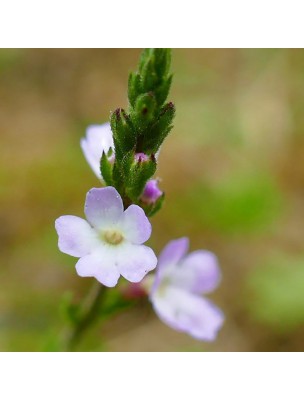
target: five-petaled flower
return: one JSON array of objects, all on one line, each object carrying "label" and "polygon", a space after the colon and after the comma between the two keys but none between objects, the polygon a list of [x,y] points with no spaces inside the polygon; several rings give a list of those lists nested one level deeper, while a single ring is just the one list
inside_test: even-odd
[{"label": "five-petaled flower", "polygon": [[[179,331],[185,332],[197,339],[207,341],[213,341],[216,337],[218,331],[221,327],[224,321],[224,317],[222,311],[213,304],[213,303],[200,295],[213,291],[218,286],[221,276],[216,257],[213,253],[202,250],[195,251],[186,255],[189,246],[189,242],[187,238],[180,239],[171,241],[164,249],[160,255],[154,281],[150,293],[150,299],[153,305],[154,310],[161,320],[172,328]],[[150,277],[148,275],[143,282],[143,286],[149,286],[149,281]]]},{"label": "five-petaled flower", "polygon": [[156,267],[157,259],[152,249],[144,245],[151,235],[151,225],[143,210],[138,205],[131,205],[124,211],[122,199],[115,188],[109,186],[104,188],[93,188],[87,193],[85,205],[85,213],[87,220],[71,215],[62,216],[56,220],[55,225],[59,238],[58,246],[61,251],[72,256],[80,258],[76,265],[77,274],[84,277],[95,277],[98,281],[107,286],[112,287],[116,285],[120,275],[132,282],[139,282],[150,271]]}]

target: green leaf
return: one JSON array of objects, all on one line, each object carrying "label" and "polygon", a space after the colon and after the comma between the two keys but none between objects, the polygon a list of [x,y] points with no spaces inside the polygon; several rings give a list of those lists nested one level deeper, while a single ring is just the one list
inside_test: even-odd
[{"label": "green leaf", "polygon": [[152,52],[153,54],[153,49],[151,48],[145,48],[142,52],[140,57],[139,66],[139,70],[141,74],[144,67],[144,66],[147,61],[151,56]]},{"label": "green leaf", "polygon": [[154,57],[148,59],[143,69],[142,74],[142,84],[145,92],[153,91],[157,85],[158,86],[161,82],[161,81],[155,70],[154,61]]},{"label": "green leaf", "polygon": [[121,163],[121,172],[126,186],[130,185],[132,180],[130,174],[131,176],[132,166],[133,162],[134,164],[134,160],[135,154],[134,156],[134,151],[128,151],[124,156]]},{"label": "green leaf", "polygon": [[116,158],[118,162],[123,158],[124,154],[134,148],[136,144],[136,134],[132,123],[127,113],[123,109],[119,108],[111,114],[111,127],[113,134],[114,144],[115,146]]},{"label": "green leaf", "polygon": [[113,167],[113,186],[117,189],[120,194],[122,194],[123,190],[124,182],[123,172],[122,174],[121,166],[117,163],[117,160],[116,160]]},{"label": "green leaf", "polygon": [[175,108],[174,104],[170,102],[163,107],[161,114],[158,120],[150,129],[150,130],[146,132],[143,142],[143,152],[150,154],[155,154],[172,128],[173,127],[172,122],[175,115]]},{"label": "green leaf", "polygon": [[142,193],[144,189],[146,183],[154,174],[156,170],[156,166],[157,166],[155,158],[151,157],[152,158],[148,161],[137,162],[132,168],[130,174],[130,186],[127,190],[127,194],[132,201],[136,202]]},{"label": "green leaf", "polygon": [[109,161],[108,157],[105,153],[104,150],[100,161],[100,168],[101,174],[106,185],[111,186],[113,185],[113,180],[112,176],[113,164]]},{"label": "green leaf", "polygon": [[159,49],[153,49],[154,55],[154,60],[155,70],[156,72],[159,77],[166,77],[169,72],[171,63],[171,49],[161,48],[157,48]]},{"label": "green leaf", "polygon": [[130,73],[129,77],[128,86],[128,98],[131,106],[133,107],[135,106],[135,102],[138,96],[139,96],[143,93],[142,89],[141,80],[139,73],[135,72],[137,73]]},{"label": "green leaf", "polygon": [[132,120],[137,129],[137,134],[143,131],[153,120],[155,116],[155,111],[157,105],[153,93],[146,93],[148,94],[143,94],[138,97],[135,104],[134,110],[131,114]]},{"label": "green leaf", "polygon": [[173,75],[171,75],[167,78],[169,79],[164,80],[163,84],[156,89],[155,88],[154,94],[155,92],[155,97],[159,107],[161,107],[166,100],[168,96],[172,81],[173,77]]},{"label": "green leaf", "polygon": [[157,200],[156,202],[152,204],[146,205],[143,202],[141,205],[143,209],[144,209],[147,216],[147,217],[151,217],[157,213],[162,207],[163,203],[165,199],[165,193],[163,193]]}]

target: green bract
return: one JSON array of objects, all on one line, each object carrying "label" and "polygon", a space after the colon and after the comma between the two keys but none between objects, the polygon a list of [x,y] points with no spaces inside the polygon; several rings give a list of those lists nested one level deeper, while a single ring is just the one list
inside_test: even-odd
[{"label": "green bract", "polygon": [[[101,173],[104,178],[106,185],[113,185],[118,191],[122,197],[125,205],[133,203],[138,204],[143,207],[148,215],[152,215],[160,209],[164,196],[158,203],[156,208],[143,204],[140,198],[147,182],[156,173],[157,161],[155,156],[166,137],[172,128],[172,123],[175,112],[175,108],[172,102],[165,103],[168,95],[172,80],[172,74],[170,73],[171,53],[170,49],[147,49],[142,52],[137,72],[130,73],[128,84],[128,91],[129,107],[127,111],[118,107],[111,115],[111,129],[113,133],[115,152],[115,160],[113,165],[109,162],[107,156],[103,154],[100,165]],[[135,155],[141,153],[148,157],[143,161]]]}]

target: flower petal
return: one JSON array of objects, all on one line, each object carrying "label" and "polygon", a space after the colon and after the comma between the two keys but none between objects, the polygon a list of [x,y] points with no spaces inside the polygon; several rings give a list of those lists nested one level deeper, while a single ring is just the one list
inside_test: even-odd
[{"label": "flower petal", "polygon": [[200,340],[209,341],[215,340],[218,331],[221,327],[224,321],[224,317],[222,311],[209,301],[196,295],[194,295],[178,288],[171,286],[169,286],[162,291],[157,291],[151,298],[152,303],[155,311],[161,320],[175,330],[187,333],[193,337]]},{"label": "flower petal", "polygon": [[145,214],[143,209],[136,205],[131,205],[124,211],[122,219],[120,223],[120,226],[125,234],[126,239],[132,243],[137,244],[141,244],[147,241],[151,235],[152,228],[150,223],[148,219]]},{"label": "flower petal", "polygon": [[109,151],[110,147],[114,148],[113,138],[109,122],[101,125],[92,125],[88,127],[86,133],[86,137],[81,140],[80,144],[83,151],[85,157],[87,161],[98,178],[102,178],[100,171],[100,159],[104,150],[106,154]]},{"label": "flower petal", "polygon": [[117,250],[116,257],[117,267],[120,273],[123,277],[131,282],[140,282],[147,273],[155,268],[157,263],[157,259],[152,249],[146,246],[142,245],[138,245],[126,243],[125,245],[121,246],[117,246]]},{"label": "flower petal", "polygon": [[177,264],[187,252],[188,251],[189,243],[189,239],[186,237],[182,237],[182,238],[175,240],[170,241],[159,255],[158,267],[161,268],[168,265]]},{"label": "flower petal", "polygon": [[94,155],[90,148],[88,141],[85,139],[81,139],[80,144],[86,160],[97,177],[97,178],[102,179],[102,177],[100,169],[100,158],[102,157],[96,156]]},{"label": "flower petal", "polygon": [[212,252],[201,250],[193,252],[186,256],[174,270],[170,276],[170,279],[173,284],[181,288],[184,288],[193,293],[208,293],[214,290],[218,285],[221,279],[221,273],[218,265],[217,258]]},{"label": "flower petal", "polygon": [[123,205],[122,200],[118,192],[114,187],[109,186],[104,188],[93,188],[87,193],[85,207],[85,213],[88,221],[95,227],[99,229],[106,227],[117,222],[122,215],[123,211]]},{"label": "flower petal", "polygon": [[189,245],[189,239],[186,237],[182,237],[182,238],[175,240],[170,241],[165,247],[160,254],[158,259],[158,263],[156,271],[154,283],[151,292],[153,294],[157,288],[165,274],[167,269],[171,268],[177,264],[187,252]]},{"label": "flower petal", "polygon": [[93,253],[83,257],[77,262],[76,266],[76,270],[79,276],[84,277],[94,277],[100,282],[106,286],[110,287],[114,287],[117,283],[120,276],[114,260],[112,256],[108,251],[98,250]]},{"label": "flower petal", "polygon": [[81,257],[86,255],[90,253],[98,244],[98,239],[96,233],[92,227],[84,219],[74,216],[66,215],[58,218],[55,222],[55,227],[59,237],[58,244],[59,249],[64,253],[68,254],[75,257]]}]

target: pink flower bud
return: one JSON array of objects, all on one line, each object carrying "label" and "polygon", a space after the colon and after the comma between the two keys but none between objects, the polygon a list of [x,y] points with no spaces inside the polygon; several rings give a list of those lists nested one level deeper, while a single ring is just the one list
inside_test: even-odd
[{"label": "pink flower bud", "polygon": [[141,199],[144,202],[150,204],[155,203],[163,193],[158,187],[158,180],[154,179],[152,179],[147,182],[143,193]]},{"label": "pink flower bud", "polygon": [[149,156],[144,153],[136,153],[135,156],[135,161],[140,162],[144,162],[149,160],[150,158]]},{"label": "pink flower bud", "polygon": [[125,299],[126,299],[132,300],[137,299],[148,296],[147,295],[147,293],[140,283],[131,283],[126,287],[122,289],[122,294]]}]

